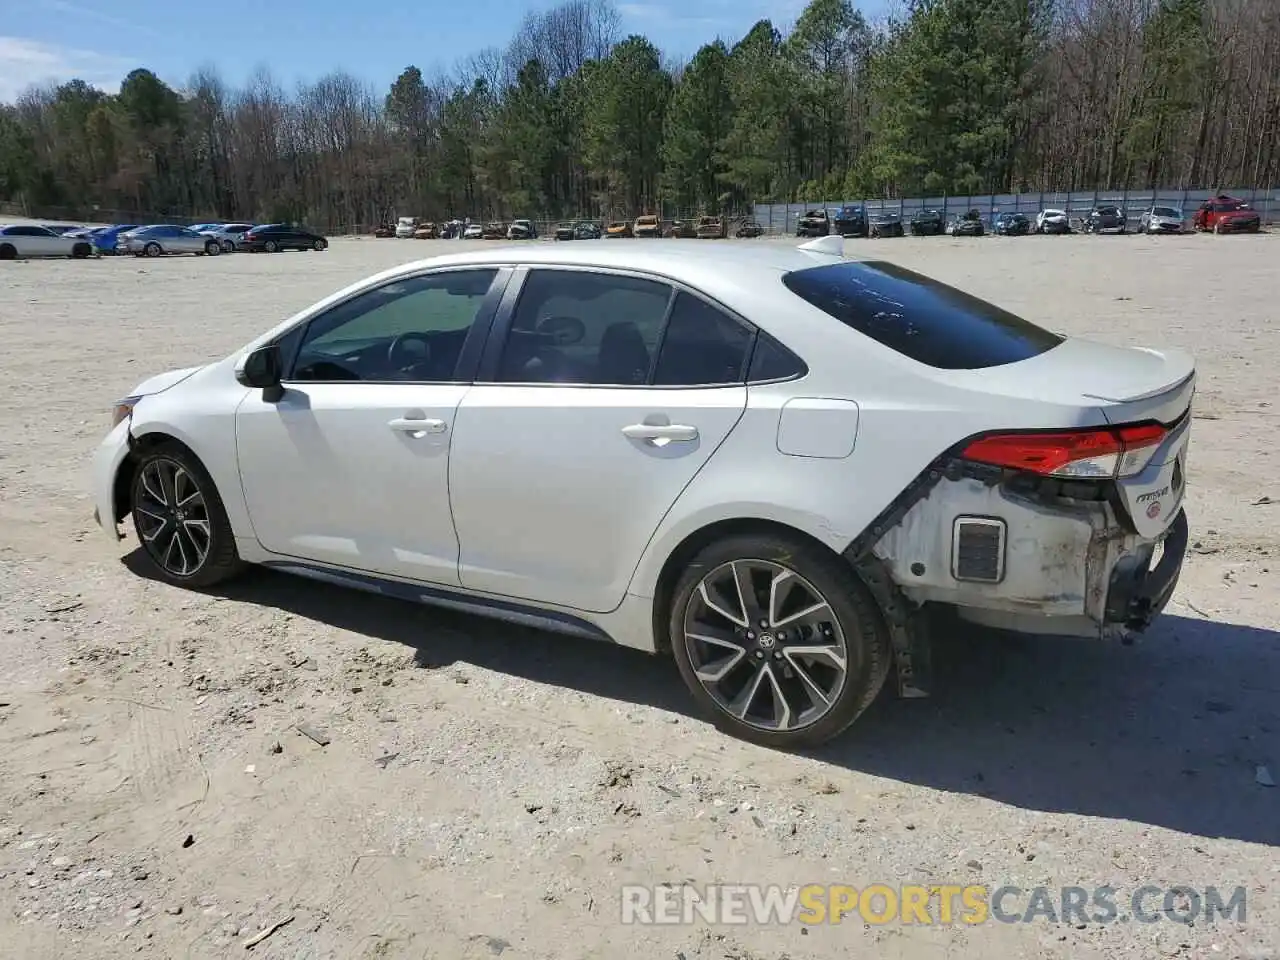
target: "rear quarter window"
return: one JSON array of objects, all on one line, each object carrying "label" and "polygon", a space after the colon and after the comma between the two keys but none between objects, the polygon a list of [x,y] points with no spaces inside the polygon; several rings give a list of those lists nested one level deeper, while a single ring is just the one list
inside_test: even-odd
[{"label": "rear quarter window", "polygon": [[988,302],[920,274],[886,262],[843,262],[791,272],[782,277],[784,285],[793,293],[850,328],[915,361],[940,369],[978,369],[1018,362],[1040,355],[1061,343],[1064,338]]}]

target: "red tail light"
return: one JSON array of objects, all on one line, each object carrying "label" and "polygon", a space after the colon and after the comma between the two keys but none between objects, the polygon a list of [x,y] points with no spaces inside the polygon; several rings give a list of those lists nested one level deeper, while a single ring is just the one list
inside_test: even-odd
[{"label": "red tail light", "polygon": [[1167,434],[1166,428],[1159,424],[1141,424],[1120,427],[1058,432],[1029,432],[988,435],[972,442],[964,450],[963,457],[971,461],[1048,476],[1088,479],[1127,477],[1141,472]]}]

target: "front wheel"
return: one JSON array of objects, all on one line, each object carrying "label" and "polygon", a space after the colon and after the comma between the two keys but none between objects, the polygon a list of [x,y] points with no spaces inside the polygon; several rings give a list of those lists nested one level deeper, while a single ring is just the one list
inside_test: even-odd
[{"label": "front wheel", "polygon": [[153,258],[161,256],[163,251],[159,243],[151,242],[145,246],[144,251],[145,256]]},{"label": "front wheel", "polygon": [[144,453],[137,463],[131,488],[131,509],[135,530],[154,572],[162,579],[172,584],[193,587],[208,587],[233,575],[240,567],[233,531],[213,481],[200,463],[187,449],[176,443],[161,443]]},{"label": "front wheel", "polygon": [[840,734],[867,708],[881,690],[890,666],[889,644],[883,620],[868,591],[845,561],[820,547],[784,536],[735,536],[705,548],[687,567],[676,587],[668,625],[676,663],[693,696],[725,732],[762,745],[787,749],[818,745]]},{"label": "front wheel", "polygon": [[275,241],[269,240],[264,243],[264,251],[268,253],[276,253],[279,249],[278,245]]},{"label": "front wheel", "polygon": [[313,241],[312,248],[318,252],[324,251],[327,247],[327,241],[322,238],[318,238]]}]

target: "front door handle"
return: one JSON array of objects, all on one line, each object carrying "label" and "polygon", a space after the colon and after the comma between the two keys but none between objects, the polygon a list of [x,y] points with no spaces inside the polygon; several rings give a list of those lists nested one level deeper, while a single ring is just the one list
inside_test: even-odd
[{"label": "front door handle", "polygon": [[429,418],[412,419],[408,418],[397,418],[389,421],[388,426],[393,430],[406,433],[416,438],[431,434],[443,434],[448,426],[444,420]]},{"label": "front door handle", "polygon": [[690,442],[696,440],[698,436],[697,428],[693,426],[674,424],[655,424],[641,423],[625,426],[622,430],[623,435],[630,439],[647,441],[656,445],[662,445],[668,442]]}]

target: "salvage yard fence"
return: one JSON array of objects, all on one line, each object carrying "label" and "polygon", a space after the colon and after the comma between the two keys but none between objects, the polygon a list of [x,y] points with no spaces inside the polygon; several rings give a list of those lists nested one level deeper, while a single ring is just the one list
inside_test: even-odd
[{"label": "salvage yard fence", "polygon": [[1126,191],[1034,192],[1003,195],[992,194],[894,199],[860,199],[782,204],[755,204],[752,213],[768,234],[791,234],[795,232],[797,222],[807,211],[824,208],[832,219],[842,206],[863,205],[869,214],[894,213],[907,220],[925,209],[938,209],[948,219],[976,209],[988,223],[1000,213],[1020,213],[1032,218],[1043,209],[1063,209],[1072,221],[1084,219],[1096,204],[1114,204],[1124,211],[1131,226],[1135,228],[1143,212],[1154,205],[1180,207],[1188,221],[1205,200],[1223,193],[1245,201],[1258,210],[1265,225],[1280,222],[1280,187],[1254,189]]}]

